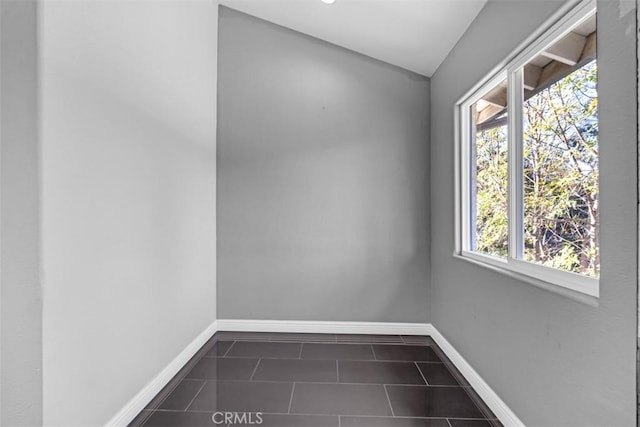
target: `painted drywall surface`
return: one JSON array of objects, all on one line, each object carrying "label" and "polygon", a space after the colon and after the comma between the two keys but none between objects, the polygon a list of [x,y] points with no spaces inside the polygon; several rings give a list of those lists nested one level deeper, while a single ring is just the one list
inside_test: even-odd
[{"label": "painted drywall surface", "polygon": [[635,368],[637,243],[636,238],[636,138],[635,44],[636,31],[634,2],[598,1],[598,23],[601,165],[601,297],[596,308],[453,258],[454,161],[453,108],[455,102],[557,9],[559,2],[523,1],[516,2],[490,1],[432,79],[432,244],[431,307],[434,324],[526,424],[540,426],[627,426],[635,424]]},{"label": "painted drywall surface", "polygon": [[218,318],[309,320],[394,321],[419,322],[428,319],[427,192],[429,81],[425,78],[221,6],[219,35],[218,174]]},{"label": "painted drywall surface", "polygon": [[35,1],[1,1],[0,6],[0,180],[0,344],[0,426],[41,425],[42,419],[42,303],[41,297],[39,243],[40,236],[39,217],[38,125],[37,100],[37,6]]},{"label": "painted drywall surface", "polygon": [[172,2],[156,1],[49,1],[43,2],[40,16],[42,143],[44,302],[44,424],[48,425],[103,425],[215,319],[216,76],[217,4],[213,1]]}]

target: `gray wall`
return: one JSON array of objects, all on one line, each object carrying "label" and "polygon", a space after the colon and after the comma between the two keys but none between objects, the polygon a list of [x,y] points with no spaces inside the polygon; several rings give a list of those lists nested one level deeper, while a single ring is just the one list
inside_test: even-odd
[{"label": "gray wall", "polygon": [[38,161],[37,48],[37,9],[35,1],[0,1],[0,55],[0,207],[0,426],[40,425],[42,421],[42,291],[40,279],[39,174]]},{"label": "gray wall", "polygon": [[44,279],[44,421],[46,425],[83,426],[104,425],[129,401],[215,320],[216,111],[216,74],[217,2],[213,0],[188,2],[174,1],[60,1],[40,2],[40,82],[42,197],[42,248]]},{"label": "gray wall", "polygon": [[428,318],[428,196],[427,192],[429,79],[226,8],[220,8],[219,39],[218,218],[218,318],[427,322]]},{"label": "gray wall", "polygon": [[432,205],[431,309],[434,324],[527,425],[566,426],[629,426],[635,424],[635,368],[637,244],[636,239],[636,31],[634,2],[603,0],[598,2],[598,25],[601,164],[601,295],[597,308],[453,258],[453,185],[453,105],[460,97],[505,57],[559,6],[560,2],[538,1],[490,1],[432,79],[431,183]]}]

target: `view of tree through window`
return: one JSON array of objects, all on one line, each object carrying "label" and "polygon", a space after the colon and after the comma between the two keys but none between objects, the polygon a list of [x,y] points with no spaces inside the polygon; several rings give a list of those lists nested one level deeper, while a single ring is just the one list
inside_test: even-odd
[{"label": "view of tree through window", "polygon": [[457,151],[456,255],[519,277],[530,278],[593,296],[599,297],[600,254],[599,249],[599,135],[598,114],[597,11],[594,2],[583,2],[541,35],[481,82],[457,104],[458,133],[456,137]]},{"label": "view of tree through window", "polygon": [[476,174],[475,187],[475,201],[476,205],[475,214],[475,251],[491,255],[505,257],[508,253],[508,183],[507,179],[508,167],[508,154],[507,129],[506,125],[502,125],[483,130],[477,130],[475,138]]},{"label": "view of tree through window", "polygon": [[563,270],[597,277],[599,272],[598,223],[599,216],[598,201],[598,170],[597,65],[594,60],[531,97],[524,104],[523,114],[524,124],[524,259]]},{"label": "view of tree through window", "polygon": [[[523,106],[523,120],[524,222],[523,226],[524,260],[567,271],[598,278],[599,265],[598,225],[599,221],[598,196],[598,169],[597,64],[594,60],[526,99]],[[475,226],[472,250],[485,254],[504,257],[508,255],[509,230],[508,221],[508,156],[507,127],[503,115],[476,128],[472,154],[475,159],[473,186],[474,209],[472,220]]]}]

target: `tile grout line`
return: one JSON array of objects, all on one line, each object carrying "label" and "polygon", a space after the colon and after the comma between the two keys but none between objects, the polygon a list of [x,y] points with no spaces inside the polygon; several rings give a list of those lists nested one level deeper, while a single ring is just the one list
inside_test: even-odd
[{"label": "tile grout line", "polygon": [[302,359],[301,355],[302,356],[304,345],[306,343],[302,342],[300,346],[300,351],[298,357],[299,361],[300,360]]},{"label": "tile grout line", "polygon": [[[410,415],[399,415],[395,416],[383,415],[360,415],[338,414],[316,413],[293,413],[289,414],[284,412],[268,412],[262,411],[263,414],[276,415],[295,415],[317,417],[338,417],[343,416],[347,417],[370,418],[389,418],[404,419],[447,420],[447,417],[412,416]],[[477,421],[499,421],[495,419],[471,417],[450,417],[449,419],[454,420]],[[148,412],[157,412],[178,413],[185,412],[178,410],[169,410],[164,409],[155,411],[145,410]],[[196,413],[211,413],[211,410],[193,410],[187,412]]]},{"label": "tile grout line", "polygon": [[369,344],[370,347],[372,352],[374,360],[378,360],[377,357],[376,353],[374,349],[373,344]]},{"label": "tile grout line", "polygon": [[187,412],[189,408],[198,396],[202,390],[205,386],[207,382],[207,380],[204,380],[201,386],[194,396],[182,412]]},{"label": "tile grout line", "polygon": [[375,344],[373,345],[394,346],[392,345],[401,346],[409,346],[430,347],[434,347],[430,344],[418,342],[394,341],[384,341],[380,342],[372,340],[365,340],[361,341],[355,340],[335,341],[335,340],[330,341],[326,340],[310,340],[298,341],[291,339],[248,339],[227,338],[218,342],[229,342],[233,341],[242,342],[254,342],[277,343],[292,343],[323,344],[359,345],[368,345]]},{"label": "tile grout line", "polygon": [[263,358],[259,358],[257,363],[250,377],[249,381],[253,381],[253,379],[260,363],[262,359]]},{"label": "tile grout line", "polygon": [[[405,363],[410,364],[415,362],[433,364],[441,364],[446,365],[446,363],[440,361],[422,360],[415,361],[408,359],[351,359],[348,358],[339,360],[354,362],[374,362],[397,363]],[[268,357],[254,355],[232,356],[208,356],[206,355],[202,358],[215,359],[223,358],[228,359],[253,359],[257,358],[277,360],[298,360],[298,358],[286,357],[266,356]],[[311,357],[300,360],[310,360],[321,361],[336,360],[336,357],[316,358]]]},{"label": "tile grout line", "polygon": [[[387,385],[401,387],[418,387],[441,388],[464,389],[473,387],[468,386],[452,385],[433,385],[409,383],[398,383],[387,383]],[[323,384],[358,385],[369,386],[384,385],[383,383],[367,382],[340,382],[340,383],[333,381],[294,381],[298,382],[308,384]],[[229,382],[248,382],[248,380],[238,379],[220,379],[222,380],[203,378],[189,378],[190,381],[206,381]],[[293,381],[284,379],[285,380],[254,380],[250,382],[265,383],[291,383]]]},{"label": "tile grout line", "polygon": [[392,416],[393,417],[395,417],[395,415],[390,399],[386,385],[387,384],[383,384],[383,388],[385,392],[386,398],[387,396],[387,401],[388,401]]},{"label": "tile grout line", "polygon": [[425,382],[426,385],[429,386],[431,386],[430,385],[420,368],[418,364],[418,362],[414,361],[414,363],[420,374]]},{"label": "tile grout line", "polygon": [[293,398],[294,392],[295,392],[296,382],[293,383],[293,385],[290,400],[287,412],[287,414],[291,414],[291,410]]},{"label": "tile grout line", "polygon": [[[206,379],[190,378],[188,376],[198,363],[206,357],[206,353],[196,359],[196,358],[204,346],[203,345],[192,357],[174,376],[165,387],[171,387],[164,397],[151,408],[146,407],[142,410],[149,410],[153,412],[159,409],[162,405],[173,393],[180,385],[184,381],[202,381],[200,380],[206,381]],[[155,396],[150,403],[153,402],[162,392],[164,389]],[[188,365],[191,369],[185,371]]]},{"label": "tile grout line", "polygon": [[447,417],[446,421],[449,426],[449,427],[453,427],[451,423]]},{"label": "tile grout line", "polygon": [[234,340],[225,353],[224,353],[222,357],[223,357],[223,358],[227,356],[230,351],[236,343],[238,341]]},{"label": "tile grout line", "polygon": [[[182,378],[181,380],[176,382],[176,383],[171,389],[171,391],[166,394],[162,400],[155,405],[154,404],[155,408],[149,410],[154,411],[156,411],[169,397],[173,392],[179,386],[180,382],[187,378]],[[155,398],[159,395],[157,395],[153,397]],[[186,375],[188,375],[188,371]],[[147,407],[144,408],[147,409]]]},{"label": "tile grout line", "polygon": [[[140,412],[136,418],[140,417],[145,410],[147,413],[146,415],[142,416],[142,420],[141,418],[138,423],[133,427],[144,427],[147,422],[156,411],[157,410],[149,410],[145,409]],[[134,418],[134,420],[132,422],[136,420]]]},{"label": "tile grout line", "polygon": [[339,361],[340,360],[336,359],[336,375],[337,373],[336,382],[339,383],[340,383],[339,374]]}]

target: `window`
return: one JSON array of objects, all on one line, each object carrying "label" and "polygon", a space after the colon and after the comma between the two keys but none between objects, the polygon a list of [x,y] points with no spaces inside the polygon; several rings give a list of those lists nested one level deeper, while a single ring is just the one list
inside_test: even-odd
[{"label": "window", "polygon": [[599,258],[598,151],[598,113],[595,2],[583,1],[568,12],[503,68],[456,105],[457,132],[457,255],[518,275],[598,297]]}]

